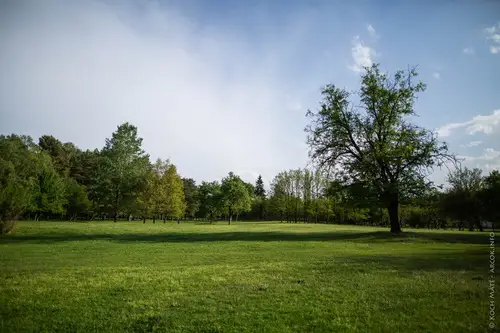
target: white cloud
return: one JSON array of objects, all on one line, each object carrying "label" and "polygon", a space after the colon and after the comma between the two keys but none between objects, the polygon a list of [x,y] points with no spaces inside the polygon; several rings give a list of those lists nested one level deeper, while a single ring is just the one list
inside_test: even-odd
[{"label": "white cloud", "polygon": [[439,72],[435,72],[432,74],[435,79],[440,79],[440,73]]},{"label": "white cloud", "polygon": [[488,40],[492,43],[489,47],[490,51],[490,53],[495,54],[500,54],[500,21],[495,27],[495,25],[491,27],[484,29],[484,33],[486,34],[486,39]]},{"label": "white cloud", "polygon": [[496,54],[500,53],[500,46],[492,46],[494,45],[490,46],[490,53],[495,54]]},{"label": "white cloud", "polygon": [[377,33],[373,26],[370,23],[369,25],[368,23],[367,30],[371,38],[375,39],[375,40],[379,38],[380,37]]},{"label": "white cloud", "polygon": [[440,137],[446,137],[451,135],[452,130],[465,127],[467,134],[472,135],[476,133],[492,134],[495,131],[500,127],[500,109],[494,111],[489,115],[479,115],[475,116],[470,120],[465,122],[459,123],[453,123],[447,124],[437,129],[437,132]]},{"label": "white cloud", "polygon": [[492,148],[485,148],[482,155],[476,156],[456,156],[459,158],[464,160],[460,163],[467,166],[475,168],[479,168],[485,171],[490,172],[490,171],[500,169],[500,152]]},{"label": "white cloud", "polygon": [[461,145],[462,148],[468,148],[477,146],[483,143],[483,141],[472,141],[464,145]]},{"label": "white cloud", "polygon": [[364,71],[364,67],[370,67],[373,63],[373,59],[377,54],[374,49],[368,46],[364,45],[363,41],[361,40],[359,36],[355,36],[352,42],[353,45],[351,50],[351,54],[355,64],[350,65],[349,68],[353,71],[358,73]]},{"label": "white cloud", "polygon": [[463,49],[463,53],[467,55],[473,55],[475,52],[474,48],[470,47],[467,47]]},{"label": "white cloud", "polygon": [[[194,177],[197,181],[219,179],[230,171],[241,171],[245,180],[254,182],[254,177],[260,173],[269,181],[279,170],[302,166],[308,158],[294,143],[306,140],[301,135],[303,127],[289,111],[300,107],[301,101],[273,60],[287,60],[307,37],[281,36],[280,41],[288,38],[289,45],[275,45],[277,41],[268,41],[273,47],[253,53],[248,40],[227,29],[201,26],[178,11],[150,2],[141,2],[141,10],[91,1],[47,2],[43,6],[35,1],[28,5],[17,5],[13,1],[6,20],[0,20],[0,38],[2,45],[0,56],[0,132],[30,133],[35,139],[44,134],[52,134],[64,141],[71,141],[85,149],[101,148],[118,124],[128,121],[138,126],[140,136],[144,138],[144,148],[153,157],[171,158],[183,176]],[[287,96],[294,96],[299,100],[287,101]],[[282,143],[285,136],[292,144]]]}]

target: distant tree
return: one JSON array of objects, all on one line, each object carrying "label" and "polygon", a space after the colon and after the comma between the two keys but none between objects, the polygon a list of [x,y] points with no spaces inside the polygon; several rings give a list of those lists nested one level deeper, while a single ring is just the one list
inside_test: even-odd
[{"label": "distant tree", "polygon": [[119,128],[112,134],[112,139],[106,139],[106,144],[101,153],[101,159],[98,183],[100,195],[100,199],[106,209],[109,209],[115,222],[119,213],[135,202],[145,183],[145,177],[148,169],[149,161],[149,156],[142,150],[142,138],[137,137],[137,128],[129,123],[125,123],[117,127]]},{"label": "distant tree", "polygon": [[169,165],[166,171],[162,176],[161,183],[164,188],[166,195],[166,201],[164,213],[165,216],[176,219],[178,223],[185,213],[186,205],[185,201],[184,194],[183,182],[174,165]]},{"label": "distant tree", "polygon": [[64,207],[67,203],[66,196],[66,186],[63,178],[58,173],[54,167],[50,156],[44,152],[37,154],[37,178],[34,189],[33,187],[32,203],[30,206],[30,211],[35,214],[35,219],[38,220],[44,214],[62,214],[65,212]]},{"label": "distant tree", "polygon": [[326,179],[319,169],[312,172],[311,179],[311,187],[310,191],[311,199],[312,203],[310,208],[309,215],[312,215],[314,218],[316,223],[318,222],[320,217],[326,213],[328,213],[327,210],[329,208],[328,201],[324,196],[323,197],[326,183]]},{"label": "distant tree", "polygon": [[91,201],[88,198],[87,192],[85,186],[78,184],[75,179],[71,178],[67,178],[65,181],[66,190],[65,188],[66,197],[64,209],[69,216],[71,221],[72,220],[76,219],[78,215],[83,214],[88,212],[92,205]]},{"label": "distant tree", "polygon": [[36,147],[30,136],[24,136],[10,135],[8,136],[0,135],[0,234],[6,234],[14,227],[14,223],[29,206],[33,199],[36,181],[37,181],[37,168]]},{"label": "distant tree", "polygon": [[287,205],[286,201],[287,197],[287,189],[283,173],[279,173],[273,180],[271,184],[271,192],[269,202],[270,208],[273,213],[279,217],[281,222],[283,222],[286,213]]},{"label": "distant tree", "polygon": [[287,222],[297,221],[299,216],[299,210],[301,206],[302,198],[301,199],[303,186],[302,181],[302,172],[299,168],[298,170],[281,171],[273,180],[271,186],[272,192],[271,199],[271,207],[280,215],[280,219],[286,219]]},{"label": "distant tree", "polygon": [[147,218],[153,216],[154,221],[158,210],[157,205],[158,199],[162,199],[158,192],[159,176],[157,172],[152,168],[147,171],[145,178],[145,183],[141,191],[138,195],[136,203],[136,210],[138,214],[142,217],[144,224]]},{"label": "distant tree", "polygon": [[199,192],[194,179],[188,178],[182,178],[183,181],[184,195],[186,205],[185,216],[192,218],[195,217],[200,205],[199,198]]},{"label": "distant tree", "polygon": [[256,181],[254,193],[256,200],[257,205],[258,203],[258,212],[259,220],[263,220],[264,218],[264,212],[266,196],[266,192],[264,187],[264,183],[261,175],[259,175]]},{"label": "distant tree", "polygon": [[266,194],[265,188],[264,187],[264,183],[261,175],[259,175],[256,181],[254,195],[255,193],[255,196],[264,198]]},{"label": "distant tree", "polygon": [[487,219],[494,225],[500,221],[500,172],[497,170],[493,170],[489,175],[484,178],[483,188],[479,195],[483,204],[483,213],[486,219]]},{"label": "distant tree", "polygon": [[300,210],[302,207],[304,191],[304,185],[305,173],[300,168],[295,170],[291,170],[290,175],[292,183],[292,192],[293,210],[294,222],[297,223],[299,219],[300,214]]},{"label": "distant tree", "polygon": [[153,178],[149,180],[150,184],[149,189],[149,195],[151,196],[150,209],[153,219],[153,223],[155,223],[157,217],[163,216],[163,220],[165,221],[169,208],[169,196],[171,195],[169,185],[169,181],[167,174],[167,170],[170,168],[171,164],[169,160],[163,160],[158,158],[152,167],[152,173],[150,176]]},{"label": "distant tree", "polygon": [[69,173],[72,148],[69,144],[64,145],[61,141],[50,135],[44,135],[39,138],[39,146],[42,151],[44,151],[51,157],[53,165],[58,174],[62,176],[65,176]]},{"label": "distant tree", "polygon": [[336,172],[339,178],[348,183],[359,183],[374,189],[375,197],[389,212],[391,231],[396,233],[401,231],[399,219],[399,205],[402,198],[409,193],[420,191],[426,187],[426,180],[431,168],[448,160],[454,160],[454,156],[448,154],[447,147],[444,143],[439,143],[435,134],[410,122],[408,117],[415,114],[413,107],[417,93],[424,91],[425,85],[420,82],[414,84],[413,79],[418,75],[414,68],[407,72],[397,71],[392,79],[380,70],[378,63],[368,68],[361,78],[361,88],[359,93],[360,107],[349,101],[350,93],[331,84],[324,87],[322,92],[323,100],[319,112],[308,111],[307,116],[311,118],[311,123],[304,129],[308,134],[307,142],[310,149],[310,157],[321,167],[327,167]]},{"label": "distant tree", "polygon": [[480,198],[480,194],[483,188],[483,182],[482,171],[476,168],[472,169],[466,168],[458,168],[448,174],[447,180],[451,186],[444,198],[444,206],[446,214],[456,220],[460,221],[461,225],[464,221],[468,222],[469,230],[473,230],[474,226],[476,226],[482,231],[482,226],[480,221],[480,217],[482,209],[482,204]]},{"label": "distant tree", "polygon": [[313,209],[313,192],[312,194],[313,186],[313,176],[312,172],[308,169],[304,169],[301,173],[302,173],[301,181],[303,209],[303,216],[304,222],[308,222],[310,215],[314,214]]},{"label": "distant tree", "polygon": [[215,219],[224,214],[224,208],[221,187],[220,183],[215,181],[213,182],[202,182],[198,188],[199,192],[200,207],[199,208],[198,214],[200,217],[209,219],[211,221]]},{"label": "distant tree", "polygon": [[230,224],[232,220],[234,214],[238,214],[249,211],[251,208],[252,199],[251,197],[251,193],[248,186],[247,187],[240,177],[231,172],[230,172],[228,176],[223,179],[221,185],[222,197],[224,205],[227,211],[228,217],[228,223]]}]

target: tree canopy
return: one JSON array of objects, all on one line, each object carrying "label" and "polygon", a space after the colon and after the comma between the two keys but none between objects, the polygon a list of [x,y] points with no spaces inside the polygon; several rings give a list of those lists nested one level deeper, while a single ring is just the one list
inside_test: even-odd
[{"label": "tree canopy", "polygon": [[[428,184],[427,177],[434,166],[440,166],[447,161],[455,158],[449,153],[446,144],[438,141],[436,134],[412,123],[409,117],[415,115],[414,104],[417,94],[425,90],[425,85],[421,82],[414,82],[418,74],[414,68],[407,71],[397,71],[392,77],[381,71],[377,63],[367,68],[361,79],[361,87],[358,93],[351,93],[332,84],[326,85],[322,91],[323,98],[319,111],[315,112],[309,110],[307,116],[312,120],[305,130],[308,134],[307,142],[310,149],[310,156],[320,167],[332,170],[347,184],[357,183],[361,186],[372,189],[365,193],[373,193],[373,198],[388,208],[392,233],[401,231],[398,212],[400,200],[406,196],[422,192]],[[359,98],[359,104],[350,98],[354,95]]]},{"label": "tree canopy", "polygon": [[[70,142],[64,142],[51,135],[42,135],[36,144],[31,137],[19,135],[0,135],[0,220],[2,233],[10,232],[16,219],[51,219],[84,220],[99,219],[157,221],[193,219],[212,222],[220,220],[278,220],[284,223],[333,223],[383,226],[400,233],[402,227],[451,228],[480,230],[500,220],[500,174],[497,169],[483,177],[481,170],[457,167],[455,155],[449,153],[446,144],[439,141],[435,133],[412,123],[416,96],[425,90],[425,84],[418,82],[415,68],[390,75],[380,70],[379,65],[372,65],[362,74],[360,91],[350,92],[332,84],[324,86],[319,110],[307,112],[310,122],[305,129],[312,163],[308,167],[278,171],[266,192],[262,175],[249,181],[232,172],[221,179],[197,182],[179,173],[176,165],[169,160],[159,158],[153,162],[143,148],[143,141],[134,125],[128,123],[120,124],[102,148],[82,150]],[[447,162],[456,165],[447,178],[450,187],[444,191],[428,180],[429,172]]]}]

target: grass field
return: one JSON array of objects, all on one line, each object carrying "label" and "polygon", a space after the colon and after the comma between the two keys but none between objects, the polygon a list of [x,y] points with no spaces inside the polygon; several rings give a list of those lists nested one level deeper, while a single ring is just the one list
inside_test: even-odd
[{"label": "grass field", "polygon": [[267,223],[197,224],[110,222],[75,223],[69,222],[20,222],[12,234],[0,240],[0,331],[7,332],[293,332],[488,332],[489,295],[488,291],[489,243],[488,233],[440,231],[409,231],[401,236],[393,236],[384,229],[347,226]]}]

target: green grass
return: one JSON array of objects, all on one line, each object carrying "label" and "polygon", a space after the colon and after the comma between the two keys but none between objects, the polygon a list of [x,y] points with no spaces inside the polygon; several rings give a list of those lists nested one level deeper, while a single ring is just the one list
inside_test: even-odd
[{"label": "green grass", "polygon": [[488,233],[437,231],[409,231],[400,236],[391,235],[385,229],[347,226],[267,223],[197,224],[110,222],[73,223],[69,222],[20,222],[12,234],[0,240],[0,332],[280,332],[488,332],[488,292],[489,244]]}]

